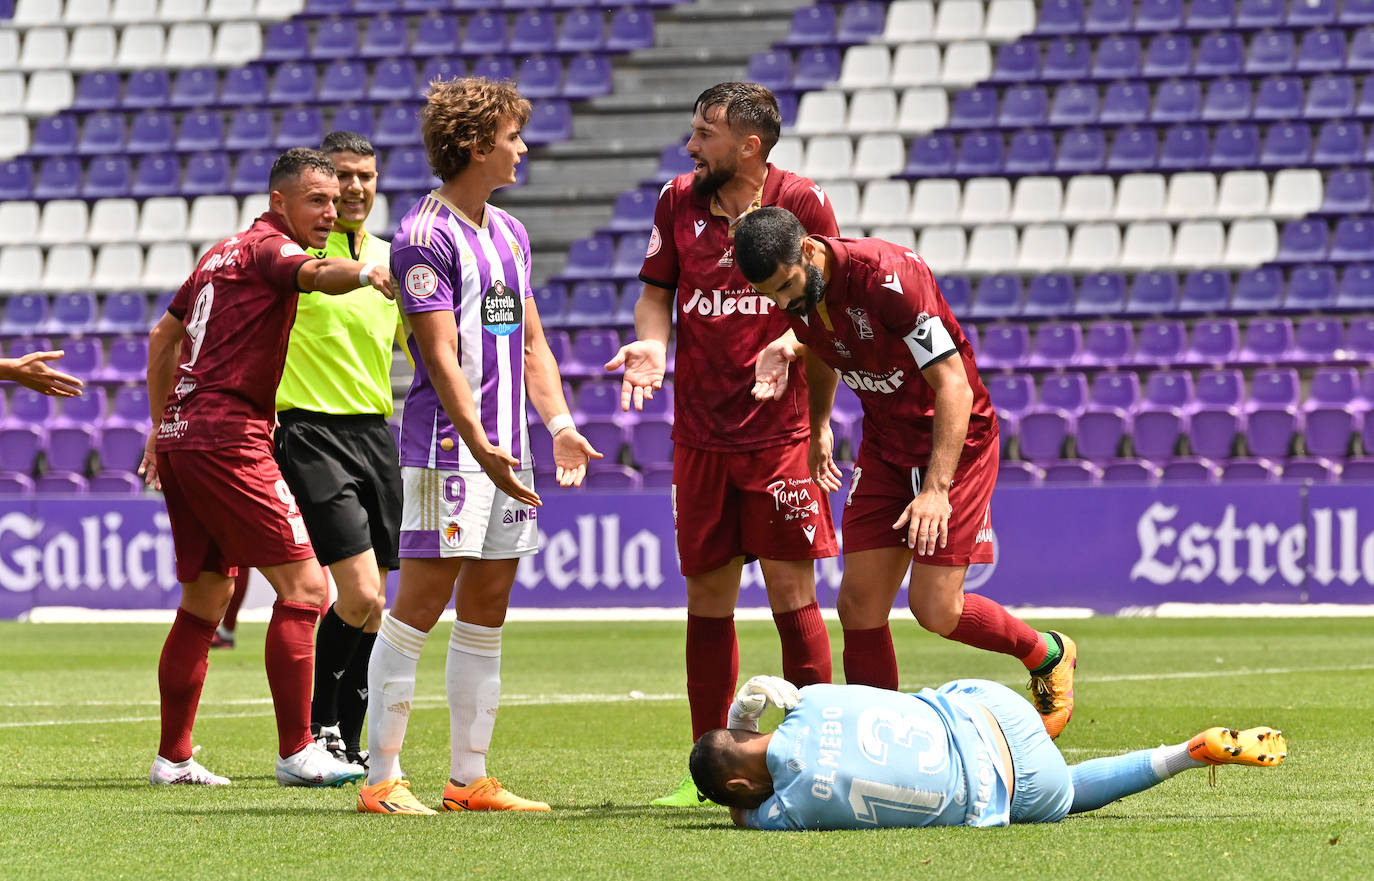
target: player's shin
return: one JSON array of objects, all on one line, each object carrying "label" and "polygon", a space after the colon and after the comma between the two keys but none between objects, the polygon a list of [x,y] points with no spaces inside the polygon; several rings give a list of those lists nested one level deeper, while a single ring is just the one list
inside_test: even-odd
[{"label": "player's shin", "polygon": [[1069,814],[1095,810],[1112,802],[1152,787],[1178,771],[1162,773],[1162,765],[1158,770],[1153,759],[1156,750],[1141,750],[1122,755],[1096,759],[1071,766],[1070,771],[1074,792]]},{"label": "player's shin", "polygon": [[191,734],[208,665],[210,642],[215,630],[215,623],[200,618],[179,608],[161,653],[158,669],[160,699],[161,733],[158,755],[171,762],[183,762],[192,756]]},{"label": "player's shin", "polygon": [[422,648],[428,634],[398,621],[389,615],[384,618],[370,657],[368,671],[368,724],[369,768],[367,782],[372,785],[403,776],[400,766],[399,757],[414,699],[416,669]]},{"label": "player's shin", "polygon": [[694,741],[707,731],[727,726],[728,708],[733,700],[738,676],[739,654],[733,615],[726,617],[705,617],[688,613],[686,648],[687,686]]},{"label": "player's shin", "polygon": [[820,683],[830,683],[832,675],[831,652],[828,633],[817,602],[790,611],[773,615],[781,642],[783,678],[799,687]]},{"label": "player's shin", "polygon": [[899,675],[890,629],[885,623],[882,627],[867,629],[845,629],[843,633],[844,645],[842,658],[846,682],[893,690],[898,689]]},{"label": "player's shin", "polygon": [[456,784],[465,785],[487,776],[485,760],[491,741],[499,702],[500,688],[501,628],[455,621],[451,634],[446,666],[446,683],[450,715],[451,761],[450,777]]},{"label": "player's shin", "polygon": [[278,600],[274,605],[266,636],[264,653],[266,672],[275,710],[279,741],[279,755],[284,758],[295,754],[312,742],[309,724],[310,701],[314,659],[314,632],[319,610],[315,605]]}]

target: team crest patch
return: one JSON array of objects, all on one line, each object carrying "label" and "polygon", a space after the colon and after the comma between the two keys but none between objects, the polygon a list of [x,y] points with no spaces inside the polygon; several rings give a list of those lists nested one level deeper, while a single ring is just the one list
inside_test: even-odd
[{"label": "team crest patch", "polygon": [[862,340],[870,340],[874,338],[874,334],[870,320],[865,310],[858,307],[850,306],[845,310],[853,325],[854,331],[858,338]]},{"label": "team crest patch", "polygon": [[292,241],[288,241],[281,246],[280,253],[282,257],[304,256],[308,256],[306,252],[299,245]]},{"label": "team crest patch", "polygon": [[646,252],[646,258],[656,255],[660,250],[662,242],[660,233],[656,225],[654,225],[650,235]]},{"label": "team crest patch", "polygon": [[514,238],[509,238],[507,242],[514,258],[519,264],[523,265],[525,261],[523,252],[519,244]]},{"label": "team crest patch", "polygon": [[417,264],[408,270],[405,277],[405,289],[410,296],[416,299],[425,299],[431,296],[437,291],[438,283],[438,275],[433,268],[425,264]]},{"label": "team crest patch", "polygon": [[446,546],[452,549],[456,549],[459,545],[462,531],[461,527],[457,521],[453,519],[448,519],[445,522],[442,532],[443,541]]}]

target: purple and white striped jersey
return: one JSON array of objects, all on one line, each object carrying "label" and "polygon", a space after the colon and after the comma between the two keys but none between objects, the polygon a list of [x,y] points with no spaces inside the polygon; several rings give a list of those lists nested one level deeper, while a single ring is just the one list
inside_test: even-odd
[{"label": "purple and white striped jersey", "polygon": [[[487,204],[484,225],[478,226],[457,208],[433,192],[422,198],[403,218],[392,241],[391,269],[400,286],[400,302],[405,315],[451,309],[458,327],[458,360],[473,392],[477,416],[490,442],[507,450],[526,468],[534,466],[529,447],[523,375],[525,298],[531,296],[529,242],[524,226],[507,212]],[[400,444],[401,465],[465,471],[481,470],[444,411],[412,333],[407,342],[416,368],[403,411]]]}]

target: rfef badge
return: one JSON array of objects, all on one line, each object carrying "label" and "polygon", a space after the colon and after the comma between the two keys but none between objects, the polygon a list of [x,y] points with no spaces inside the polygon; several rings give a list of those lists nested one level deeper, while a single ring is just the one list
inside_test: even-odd
[{"label": "rfef badge", "polygon": [[483,296],[481,307],[481,318],[484,329],[496,335],[505,336],[514,332],[521,324],[523,317],[523,304],[518,296],[504,285],[501,280],[495,280]]}]

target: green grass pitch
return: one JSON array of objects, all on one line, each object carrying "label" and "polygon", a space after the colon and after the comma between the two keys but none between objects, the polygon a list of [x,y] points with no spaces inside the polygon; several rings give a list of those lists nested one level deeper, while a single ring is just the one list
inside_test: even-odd
[{"label": "green grass pitch", "polygon": [[[158,741],[155,669],[165,625],[0,625],[0,878],[371,879],[437,878],[964,879],[1366,879],[1374,877],[1374,668],[1368,619],[1228,620],[1097,619],[1046,623],[1076,636],[1080,649],[1076,716],[1058,742],[1070,762],[1184,739],[1209,725],[1274,725],[1289,735],[1290,757],[1277,769],[1221,767],[1215,789],[1204,771],[1188,772],[1148,792],[1058,824],[982,830],[960,828],[839,833],[757,833],[733,829],[723,808],[661,809],[646,804],[672,787],[684,771],[689,729],[682,670],[681,623],[512,623],[505,628],[502,708],[488,768],[514,791],[553,803],[552,814],[379,817],[354,813],[354,790],[285,790],[272,783],[274,732],[262,666],[263,625],[241,627],[238,649],[214,652],[196,732],[206,766],[235,780],[229,789],[151,788],[145,778]],[[449,761],[442,671],[448,626],[440,624],[425,649],[404,762],[418,796],[437,805]],[[905,688],[975,675],[1025,687],[1016,662],[940,640],[905,619],[893,624]],[[742,675],[780,671],[776,636],[768,623],[740,623]],[[832,624],[837,674],[841,639]]]}]

